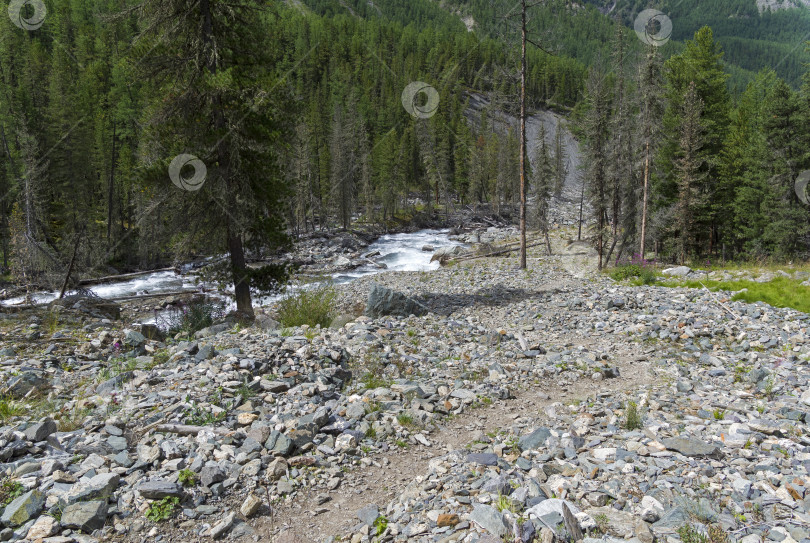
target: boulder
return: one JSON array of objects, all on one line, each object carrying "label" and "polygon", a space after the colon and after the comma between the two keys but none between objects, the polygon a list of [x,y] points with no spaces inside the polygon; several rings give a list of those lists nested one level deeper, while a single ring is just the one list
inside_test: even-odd
[{"label": "boulder", "polygon": [[662,440],[663,446],[670,450],[673,450],[689,457],[698,457],[705,456],[716,457],[720,456],[720,450],[718,446],[710,444],[698,439],[683,437],[675,437]]},{"label": "boulder", "polygon": [[47,419],[42,422],[31,425],[25,429],[26,438],[31,441],[38,442],[45,440],[49,436],[57,431],[57,423],[51,419]]},{"label": "boulder", "polygon": [[36,388],[37,392],[44,391],[48,384],[47,380],[37,372],[27,371],[20,375],[12,377],[8,382],[7,386],[4,393],[15,398],[21,398]]},{"label": "boulder", "polygon": [[692,272],[691,268],[684,266],[679,266],[675,267],[669,268],[663,270],[662,273],[665,275],[675,277],[685,277]]},{"label": "boulder", "polygon": [[504,537],[508,531],[507,525],[504,520],[502,513],[496,509],[487,505],[476,505],[469,517],[469,521],[479,526],[483,529],[499,538]]},{"label": "boulder", "polygon": [[62,511],[61,523],[65,528],[77,529],[86,533],[90,533],[103,527],[105,523],[107,515],[107,504],[106,500],[96,500],[77,503],[68,506]]},{"label": "boulder", "polygon": [[403,294],[374,283],[369,294],[365,311],[365,315],[372,318],[377,318],[389,315],[407,317],[412,314],[418,316],[423,315],[429,311],[425,306]]},{"label": "boulder", "polygon": [[39,515],[43,508],[45,501],[45,495],[38,490],[31,490],[18,497],[6,506],[0,518],[0,523],[6,526],[14,527],[22,525]]}]

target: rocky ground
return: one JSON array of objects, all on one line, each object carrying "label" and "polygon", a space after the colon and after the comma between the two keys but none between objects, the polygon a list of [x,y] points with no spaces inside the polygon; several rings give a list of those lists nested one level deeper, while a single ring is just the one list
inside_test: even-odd
[{"label": "rocky ground", "polygon": [[[555,241],[555,257],[530,251],[529,271],[517,271],[515,255],[472,260],[430,272],[381,274],[339,287],[340,315],[329,329],[277,329],[271,307],[251,326],[215,325],[189,338],[164,338],[149,326],[138,331],[115,319],[117,308],[94,301],[73,301],[63,307],[1,315],[0,375],[4,396],[0,404],[0,502],[5,502],[0,539],[55,542],[126,541],[410,541],[441,542],[627,540],[708,543],[773,541],[791,543],[810,539],[807,414],[810,409],[808,315],[791,310],[739,303],[702,290],[622,286],[592,271],[592,256],[578,246]],[[370,316],[360,315],[373,291]]]}]

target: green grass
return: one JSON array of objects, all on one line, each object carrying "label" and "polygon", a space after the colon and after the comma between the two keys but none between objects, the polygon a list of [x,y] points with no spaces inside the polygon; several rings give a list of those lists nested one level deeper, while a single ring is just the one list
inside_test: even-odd
[{"label": "green grass", "polygon": [[652,268],[633,263],[634,264],[626,264],[610,268],[607,272],[610,277],[617,281],[631,280],[635,283],[647,285],[656,283],[656,273]]},{"label": "green grass", "polygon": [[688,280],[660,283],[664,286],[676,287],[701,288],[705,287],[712,291],[739,291],[743,289],[748,289],[744,292],[739,292],[733,296],[732,300],[752,303],[761,301],[775,307],[782,308],[788,307],[810,314],[810,287],[800,285],[802,281],[784,277],[778,277],[771,281],[764,284],[746,280],[730,281],[716,281],[708,280],[700,281]]},{"label": "green grass", "polygon": [[5,424],[15,417],[19,416],[26,412],[25,406],[21,403],[9,398],[2,398],[0,401],[0,423]]},{"label": "green grass", "polygon": [[278,305],[278,315],[280,324],[285,328],[305,325],[313,326],[319,325],[324,328],[330,325],[335,315],[335,301],[338,293],[332,286],[310,290],[303,290],[291,296],[282,299]]}]

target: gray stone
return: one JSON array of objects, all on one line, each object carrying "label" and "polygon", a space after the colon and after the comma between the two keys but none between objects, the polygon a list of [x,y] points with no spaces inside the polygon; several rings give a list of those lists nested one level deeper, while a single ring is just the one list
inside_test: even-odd
[{"label": "gray stone", "polygon": [[163,480],[153,480],[140,483],[137,488],[142,497],[152,500],[156,500],[171,496],[180,497],[184,494],[182,487],[178,484]]},{"label": "gray stone", "polygon": [[6,506],[0,518],[0,523],[6,526],[14,527],[22,525],[39,515],[43,508],[45,501],[45,495],[38,490],[31,490],[18,497]]},{"label": "gray stone", "polygon": [[264,447],[274,453],[283,456],[287,456],[291,454],[294,449],[293,441],[285,435],[277,431],[272,431],[264,446]]},{"label": "gray stone", "polygon": [[132,347],[139,347],[145,344],[146,340],[145,336],[139,332],[131,330],[125,333],[124,343]]},{"label": "gray stone", "polygon": [[49,436],[57,431],[57,423],[51,419],[46,419],[45,421],[31,425],[25,429],[26,438],[32,441],[37,442],[43,441]]},{"label": "gray stone", "polygon": [[426,307],[405,295],[375,283],[370,290],[365,311],[365,315],[372,318],[378,318],[384,316],[390,315],[406,317],[412,314],[417,316],[421,316],[428,312]]},{"label": "gray stone", "polygon": [[665,269],[661,272],[665,275],[676,277],[684,277],[688,275],[692,271],[689,267],[685,266],[672,267],[672,268]]},{"label": "gray stone", "polygon": [[661,442],[666,448],[680,453],[686,456],[693,457],[707,456],[716,457],[720,457],[720,450],[718,446],[710,444],[695,438],[677,437],[663,439]]},{"label": "gray stone", "polygon": [[121,389],[123,385],[134,377],[134,373],[130,371],[126,371],[121,373],[118,375],[99,384],[96,388],[96,393],[103,395]]},{"label": "gray stone", "polygon": [[120,475],[112,473],[103,473],[95,476],[89,479],[84,479],[75,484],[68,493],[63,496],[63,500],[68,504],[72,504],[77,502],[101,499],[107,500],[117,488],[120,480]]},{"label": "gray stone", "polygon": [[549,429],[544,427],[541,427],[536,429],[529,434],[523,436],[519,439],[518,446],[522,452],[523,451],[539,448],[545,444],[547,439],[552,435]]},{"label": "gray stone", "polygon": [[469,520],[488,532],[498,537],[502,537],[507,534],[508,528],[501,512],[494,508],[486,505],[477,504],[469,516]]},{"label": "gray stone", "polygon": [[471,453],[473,454],[468,454],[466,460],[470,463],[475,463],[488,466],[493,466],[497,465],[498,458],[496,454],[490,453]]},{"label": "gray stone", "polygon": [[107,513],[107,504],[106,500],[96,500],[84,502],[75,503],[68,506],[63,510],[60,523],[65,527],[79,530],[86,533],[90,533],[103,527],[106,521]]},{"label": "gray stone", "polygon": [[216,540],[224,537],[234,524],[235,516],[235,512],[231,512],[211,528],[210,533],[211,537]]},{"label": "gray stone", "polygon": [[200,473],[200,481],[202,485],[209,488],[214,484],[224,481],[227,477],[226,473],[220,466],[204,466]]},{"label": "gray stone", "polygon": [[47,380],[42,376],[35,372],[31,371],[25,371],[21,375],[12,377],[8,382],[5,393],[15,398],[21,398],[35,388],[38,392],[42,392],[48,384]]},{"label": "gray stone", "polygon": [[361,520],[365,525],[372,527],[376,521],[380,516],[379,510],[377,506],[373,504],[364,507],[357,511],[357,518]]}]

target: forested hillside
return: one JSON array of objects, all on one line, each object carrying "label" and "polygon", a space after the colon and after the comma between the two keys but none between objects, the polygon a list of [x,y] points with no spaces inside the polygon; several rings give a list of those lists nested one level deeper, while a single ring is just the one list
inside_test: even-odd
[{"label": "forested hillside", "polygon": [[[242,289],[273,286],[285,274],[269,267],[263,275],[247,269],[246,262],[286,249],[291,235],[329,228],[346,228],[359,221],[397,227],[415,215],[485,203],[497,211],[513,209],[518,197],[518,138],[515,130],[494,130],[485,113],[474,125],[464,115],[470,95],[482,93],[497,112],[515,116],[518,110],[519,32],[503,3],[479,0],[409,1],[314,0],[270,7],[252,1],[195,3],[186,1],[131,3],[121,0],[48,0],[46,17],[26,28],[32,13],[0,21],[0,193],[0,229],[4,266],[26,284],[54,284],[68,274],[140,268],[180,261],[194,255],[230,254],[230,268],[222,270]],[[674,40],[659,48],[648,47],[623,25],[631,23],[642,3],[620,3],[606,17],[597,5],[551,0],[530,9],[527,82],[528,108],[566,112],[585,149],[586,166],[580,173],[588,189],[590,235],[606,260],[651,247],[667,259],[789,257],[807,255],[807,208],[793,191],[793,182],[808,165],[809,86],[800,79],[806,49],[800,35],[807,9],[761,13],[743,2],[697,3],[687,0],[672,5]],[[529,176],[533,205],[542,210],[556,185],[555,151],[530,140],[531,156],[542,156]],[[719,32],[703,27],[694,36],[686,29],[714,20]],[[752,79],[737,95],[729,79],[740,83]]]},{"label": "forested hillside", "polygon": [[[764,7],[760,9],[759,4],[766,4],[755,0],[715,0],[708,2],[697,0],[665,0],[655,7],[667,14],[672,21],[672,39],[681,43],[691,38],[696,31],[705,25],[712,28],[716,40],[726,53],[723,59],[731,76],[731,86],[736,91],[742,91],[761,69],[771,68],[796,89],[801,83],[801,78],[805,71],[804,65],[810,61],[810,55],[800,44],[807,39],[810,26],[810,10],[801,2],[772,2],[774,6],[781,5],[782,9]],[[618,18],[631,28],[636,15],[651,5],[641,0],[590,0],[604,11],[612,8],[610,15]]]},{"label": "forested hillside", "polygon": [[[177,193],[165,172],[179,152],[198,156],[210,171],[217,154],[199,147],[216,143],[177,137],[180,123],[192,120],[166,104],[167,97],[183,97],[183,87],[171,78],[167,36],[143,33],[149,15],[113,2],[51,2],[42,28],[24,31],[5,19],[1,22],[0,63],[3,80],[0,116],[4,145],[0,225],[5,265],[29,281],[43,280],[47,272],[59,276],[65,271],[75,249],[77,270],[87,270],[111,264],[120,268],[141,267],[225,249],[210,235],[234,214],[207,182],[198,193]],[[330,226],[349,226],[360,212],[365,220],[390,220],[419,208],[458,202],[515,201],[514,157],[518,155],[514,136],[491,134],[486,124],[474,133],[462,117],[467,91],[474,89],[503,97],[499,102],[510,108],[515,91],[514,54],[503,42],[468,33],[458,19],[421,1],[408,4],[395,19],[423,21],[406,25],[382,17],[364,17],[314,4],[315,11],[282,7],[261,13],[264,82],[230,81],[228,85],[248,85],[241,94],[270,93],[267,106],[278,108],[269,136],[276,142],[272,156],[284,181],[270,192],[281,200],[279,210],[294,232]],[[535,54],[529,59],[533,76],[529,91],[533,103],[573,107],[580,98],[585,68],[571,59]],[[430,119],[413,119],[402,106],[402,91],[411,81],[428,80],[438,91],[441,105]],[[187,219],[211,207],[224,209],[221,221],[189,229]],[[182,130],[195,136],[212,129],[204,119],[193,119],[199,124]],[[280,239],[254,250],[284,247]],[[267,178],[275,175],[268,161]]]}]

